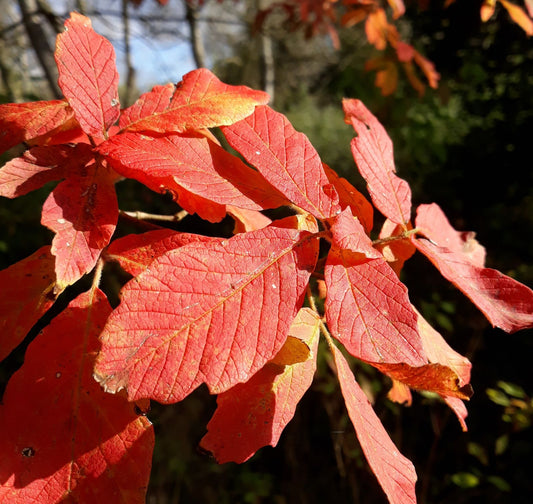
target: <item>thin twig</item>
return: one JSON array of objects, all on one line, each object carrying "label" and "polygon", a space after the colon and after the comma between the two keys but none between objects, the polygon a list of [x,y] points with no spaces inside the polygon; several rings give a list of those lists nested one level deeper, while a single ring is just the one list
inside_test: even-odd
[{"label": "thin twig", "polygon": [[120,210],[119,215],[125,216],[131,218],[139,220],[153,220],[169,222],[178,222],[184,219],[188,215],[188,211],[182,210],[172,215],[165,215],[153,214],[140,211],[126,211]]}]

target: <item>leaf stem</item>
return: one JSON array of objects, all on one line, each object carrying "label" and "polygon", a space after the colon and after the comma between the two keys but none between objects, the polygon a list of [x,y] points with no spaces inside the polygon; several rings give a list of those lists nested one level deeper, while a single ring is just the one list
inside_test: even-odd
[{"label": "leaf stem", "polygon": [[419,232],[419,228],[415,228],[410,230],[405,231],[399,235],[392,236],[384,238],[379,239],[372,241],[372,245],[374,246],[379,245],[383,245],[391,242],[405,239],[409,237],[410,235],[415,234]]},{"label": "leaf stem", "polygon": [[188,215],[188,211],[182,210],[172,215],[165,215],[153,214],[140,211],[127,211],[119,210],[119,215],[139,220],[154,220],[170,222],[178,222],[184,219]]},{"label": "leaf stem", "polygon": [[100,257],[97,262],[92,281],[91,289],[92,297],[94,297],[94,291],[99,287],[102,275],[104,264],[105,266],[105,260],[101,257]]},{"label": "leaf stem", "polygon": [[315,300],[309,285],[307,288],[307,298],[311,309],[316,312],[319,316],[319,327],[321,332],[325,338],[330,348],[333,344],[334,345],[332,337],[325,323],[324,322],[323,317],[320,313],[315,302]]}]

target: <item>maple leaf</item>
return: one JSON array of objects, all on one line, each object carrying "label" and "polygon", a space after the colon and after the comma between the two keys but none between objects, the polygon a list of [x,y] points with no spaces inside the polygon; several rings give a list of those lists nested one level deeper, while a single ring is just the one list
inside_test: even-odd
[{"label": "maple leaf", "polygon": [[50,246],[44,246],[28,257],[1,271],[0,272],[0,284],[2,288],[0,299],[0,331],[2,335],[0,347],[0,361],[4,359],[25,337],[30,329],[51,306],[56,298],[53,292],[55,284],[54,258],[50,251]]},{"label": "maple leaf", "polygon": [[128,402],[122,397],[105,394],[92,377],[92,368],[98,347],[98,336],[111,310],[104,294],[97,290],[80,295],[29,345],[22,368],[15,373],[8,384],[0,411],[0,501],[13,504],[35,502],[51,504],[65,500],[79,502],[108,502],[130,504],[144,502],[150,469],[154,439],[153,428],[146,418],[135,413],[133,404]]},{"label": "maple leaf", "polygon": [[180,133],[189,130],[200,130],[231,124],[251,114],[256,106],[266,104],[269,98],[268,94],[262,91],[253,90],[245,86],[233,86],[223,83],[210,71],[202,68],[188,72],[177,86],[167,105],[170,92],[170,88],[165,86],[156,87],[150,92],[143,95],[138,102],[128,109],[127,116],[123,126],[129,131],[146,131],[164,133],[176,132]]},{"label": "maple leaf", "polygon": [[101,336],[102,348],[95,369],[95,376],[108,392],[116,392],[126,387],[130,399],[149,398],[166,403],[180,401],[202,383],[206,383],[212,393],[218,393],[246,380],[278,352],[286,339],[290,325],[301,305],[308,280],[317,260],[318,242],[307,229],[299,230],[303,220],[292,217],[274,223],[269,227],[230,238],[191,243],[165,253],[153,261],[149,268],[124,287],[121,296],[122,301],[110,318]]},{"label": "maple leaf", "polygon": [[375,206],[388,218],[397,224],[403,225],[410,221],[411,205],[411,191],[407,182],[395,175],[395,169],[392,142],[383,127],[371,112],[364,105],[360,100],[344,99],[343,104],[346,122],[353,126],[358,136],[353,139],[351,145],[353,156],[360,172],[367,182],[370,195]]},{"label": "maple leaf", "polygon": [[342,391],[345,401],[349,416],[354,426],[358,440],[370,466],[387,496],[390,504],[416,504],[415,492],[416,474],[413,464],[401,454],[388,435],[364,393],[356,381],[348,363],[340,351],[334,345],[330,345]]},{"label": "maple leaf", "polygon": [[[431,239],[417,238],[411,238],[414,244],[437,268],[443,276],[451,282],[468,297],[482,312],[492,325],[500,328],[507,332],[513,332],[525,328],[533,327],[533,290],[496,270],[480,266],[480,256],[479,247],[474,244],[474,255],[463,249],[459,250],[449,238],[450,233],[446,232],[441,235],[438,228],[433,226],[424,216],[429,208],[422,206],[418,211],[421,216],[420,228],[422,233],[430,235]],[[436,207],[430,207],[434,214]],[[419,224],[418,217],[415,223]],[[447,248],[450,243],[452,248]]]},{"label": "maple leaf", "polygon": [[175,134],[159,137],[151,137],[137,133],[124,133],[113,137],[98,147],[99,152],[103,154],[116,171],[127,177],[136,179],[155,191],[162,192],[169,191],[174,194],[180,206],[190,213],[197,212],[200,217],[213,221],[212,205],[197,204],[194,200],[197,195],[201,204],[205,201],[215,203],[215,217],[219,220],[226,215],[225,209],[219,205],[230,205],[251,210],[258,210],[281,206],[289,202],[278,191],[268,185],[261,175],[244,164],[238,157],[234,156],[206,137]]},{"label": "maple leaf", "polygon": [[118,89],[119,76],[115,64],[115,54],[112,44],[105,38],[93,31],[90,19],[73,11],[65,23],[65,31],[57,36],[55,59],[58,67],[59,77],[58,83],[64,95],[72,108],[79,123],[86,134],[97,139],[103,139],[107,137],[107,131],[118,119],[120,112]]},{"label": "maple leaf", "polygon": [[267,445],[276,446],[283,430],[294,415],[297,404],[311,384],[316,367],[316,355],[319,337],[319,316],[308,308],[303,308],[298,313],[289,331],[289,337],[277,355],[245,383],[239,384],[217,396],[217,410],[207,426],[208,432],[201,441],[200,446],[213,454],[219,463],[232,462],[241,463],[249,459],[260,448]]},{"label": "maple leaf", "polygon": [[25,103],[13,103],[0,105],[0,154],[14,146],[22,142],[26,142],[38,137],[54,131],[69,121],[73,116],[74,112],[66,100],[54,100],[50,101],[40,101]]},{"label": "maple leaf", "polygon": [[365,234],[361,225],[345,210],[336,220],[332,232],[335,237],[335,228],[342,227],[339,233],[344,239],[335,239],[328,255],[324,272],[327,291],[325,306],[326,319],[334,337],[341,341],[348,351],[354,356],[372,364],[379,363],[385,364],[404,363],[417,367],[428,363],[427,359],[418,334],[416,318],[409,301],[406,287],[400,281],[378,251],[373,248],[370,238]]},{"label": "maple leaf", "polygon": [[118,205],[114,185],[117,176],[99,161],[94,163],[78,167],[78,173],[73,173],[53,190],[43,205],[41,223],[56,233],[52,243],[52,252],[56,257],[57,286],[61,289],[75,282],[94,267],[103,248],[107,246],[114,232],[118,217]]},{"label": "maple leaf", "polygon": [[261,173],[265,179],[283,194],[291,202],[320,219],[326,219],[335,215],[341,211],[336,190],[327,177],[318,154],[305,135],[296,131],[285,116],[266,106],[256,107],[253,114],[239,122],[222,128],[223,133],[231,146],[243,155],[245,159]]}]

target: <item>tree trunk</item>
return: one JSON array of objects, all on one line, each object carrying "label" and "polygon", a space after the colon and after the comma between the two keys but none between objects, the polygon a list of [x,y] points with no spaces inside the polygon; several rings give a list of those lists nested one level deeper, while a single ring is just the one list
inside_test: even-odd
[{"label": "tree trunk", "polygon": [[61,98],[62,94],[57,82],[57,69],[53,54],[53,50],[50,45],[47,35],[36,14],[37,8],[35,0],[18,0],[22,16],[22,20],[26,30],[28,37],[43,71],[51,93],[54,98]]},{"label": "tree trunk", "polygon": [[199,7],[195,0],[184,0],[186,9],[186,19],[188,23],[190,31],[190,39],[193,55],[197,68],[205,68],[206,66],[205,50],[199,27],[198,22],[198,17]]}]

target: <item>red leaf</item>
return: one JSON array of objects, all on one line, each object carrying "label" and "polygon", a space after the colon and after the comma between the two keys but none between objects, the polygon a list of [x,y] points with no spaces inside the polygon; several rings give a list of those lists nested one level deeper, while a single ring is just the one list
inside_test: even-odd
[{"label": "red leaf", "polygon": [[180,401],[202,383],[206,383],[212,393],[218,393],[246,380],[278,352],[285,341],[290,325],[301,305],[308,280],[317,260],[318,240],[305,230],[293,229],[297,218],[287,218],[264,229],[237,235],[229,239],[215,239],[207,243],[192,243],[166,253],[154,260],[148,269],[123,288],[121,303],[110,318],[101,336],[103,347],[96,365],[96,375],[108,392],[116,392],[126,387],[130,399],[152,398],[160,402],[168,403]]},{"label": "red leaf", "polygon": [[70,120],[73,116],[73,111],[66,100],[54,100],[50,101],[39,101],[26,103],[0,104],[0,153],[4,152],[14,146],[24,141],[28,141],[32,139],[51,132]]},{"label": "red leaf", "polygon": [[382,254],[373,247],[372,242],[366,233],[358,219],[353,216],[350,207],[346,207],[340,214],[331,220],[331,235],[332,243],[337,250],[342,250],[342,253],[348,256],[352,251],[351,259],[358,259],[361,261],[368,259],[375,259],[382,258]]},{"label": "red leaf", "polygon": [[492,325],[511,333],[521,329],[533,327],[533,291],[526,286],[494,269],[477,267],[468,260],[464,255],[436,245],[425,239],[412,239],[415,246],[439,269],[440,273],[466,295],[483,313]]},{"label": "red leaf", "polygon": [[234,218],[235,222],[234,234],[256,230],[266,227],[272,223],[272,220],[261,213],[253,210],[246,210],[228,205],[227,208],[227,212]]},{"label": "red leaf", "polygon": [[92,367],[98,346],[97,337],[111,311],[109,304],[101,292],[82,294],[51,322],[28,348],[23,366],[14,375],[8,384],[0,412],[0,483],[0,501],[15,504],[33,502],[53,504],[67,499],[73,502],[143,503],[150,470],[154,436],[150,421],[134,412],[134,405],[126,402],[123,397],[105,394],[92,377]]},{"label": "red leaf", "polygon": [[[470,233],[459,233],[450,226],[441,210],[435,204],[420,207],[415,223],[429,239],[413,239],[414,245],[439,269],[440,273],[466,295],[483,313],[493,326],[497,326],[507,332],[513,332],[525,328],[533,327],[533,290],[496,270],[482,267],[484,260],[484,250],[472,237]],[[442,231],[437,227],[442,225]]]},{"label": "red leaf", "polygon": [[358,136],[352,140],[352,152],[360,172],[367,182],[369,192],[375,206],[382,212],[385,217],[398,224],[404,224],[410,221],[411,205],[411,191],[407,182],[395,175],[395,171],[392,142],[381,124],[359,100],[343,99],[343,105],[346,122],[353,126]]},{"label": "red leaf", "polygon": [[[416,326],[416,316],[411,307],[407,294],[407,290],[379,253],[372,246],[371,240],[364,232],[360,224],[352,217],[351,222],[346,220],[347,214],[345,210],[336,221],[343,224],[346,241],[339,244],[346,248],[335,247],[336,238],[328,255],[324,273],[327,290],[325,309],[326,318],[331,332],[347,349],[352,355],[370,363],[405,363],[415,367],[428,363]],[[351,231],[345,230],[351,223]]]},{"label": "red leaf", "polygon": [[[116,171],[127,177],[136,179],[155,191],[163,192],[168,190],[177,196],[178,203],[188,211],[195,210],[202,218],[210,218],[203,205],[198,205],[193,208],[185,202],[190,201],[193,195],[220,205],[230,205],[251,210],[277,207],[286,203],[286,199],[267,184],[261,175],[244,164],[241,160],[210,140],[202,136],[184,136],[176,134],[156,138],[134,133],[126,133],[113,137],[99,147],[99,151],[105,156]],[[222,208],[222,217],[226,214]]]},{"label": "red leaf", "polygon": [[133,105],[122,111],[119,121],[120,129],[126,129],[131,125],[133,130],[136,123],[155,114],[158,114],[166,110],[174,93],[176,88],[172,83],[154,86],[151,91],[143,94],[138,99]]},{"label": "red leaf", "polygon": [[148,131],[164,133],[175,132],[181,133],[187,130],[199,130],[231,124],[244,118],[253,112],[256,105],[262,105],[267,103],[269,98],[267,94],[262,91],[253,90],[245,86],[233,86],[222,83],[213,73],[206,69],[197,69],[186,74],[178,85],[167,108],[163,108],[169,90],[157,88],[156,92],[145,96],[146,110],[153,109],[150,115],[140,114],[137,120],[130,120],[126,127],[130,131]]},{"label": "red leaf", "polygon": [[486,254],[485,248],[476,241],[474,232],[458,232],[452,227],[443,211],[436,203],[425,205],[421,205],[417,208],[416,225],[422,234],[435,244],[437,244],[459,254],[476,266],[480,267],[484,267]]},{"label": "red leaf", "polygon": [[139,234],[128,235],[122,238],[114,240],[105,251],[105,256],[106,260],[113,260],[118,262],[124,270],[133,276],[137,276],[142,272],[157,258],[166,252],[196,241],[207,242],[214,239],[201,235],[174,231],[169,229],[162,229]]},{"label": "red leaf", "polygon": [[265,106],[258,107],[251,116],[235,124],[221,128],[231,146],[242,154],[249,163],[257,168],[262,175],[294,204],[321,219],[332,217],[340,212],[337,193],[325,174],[322,163],[316,151],[305,135],[296,131],[285,116]]},{"label": "red leaf", "polygon": [[331,348],[334,356],[337,373],[349,416],[355,428],[358,440],[370,466],[387,496],[390,504],[416,504],[415,490],[416,474],[413,464],[400,453],[388,435],[364,393],[356,382],[348,364],[339,350],[333,346]]},{"label": "red leaf", "polygon": [[241,463],[249,459],[260,448],[267,445],[276,446],[283,430],[294,415],[298,403],[311,384],[316,367],[316,355],[319,337],[319,319],[316,313],[304,307],[298,314],[289,331],[289,336],[280,352],[248,381],[237,385],[217,397],[217,410],[207,426],[208,432],[201,441],[200,446],[213,454],[219,463],[234,462]]},{"label": "red leaf", "polygon": [[65,24],[65,31],[57,36],[55,57],[59,73],[59,85],[74,111],[77,119],[85,133],[98,139],[106,138],[108,129],[118,119],[120,112],[118,89],[119,76],[115,64],[115,53],[112,45],[107,39],[93,31],[90,19],[73,11]]},{"label": "red leaf", "polygon": [[[383,255],[391,267],[399,277],[404,264],[416,251],[416,249],[411,242],[410,239],[398,239],[392,241],[386,242],[381,245],[376,245],[376,247]],[[386,219],[380,232],[379,239],[384,240],[388,238],[399,236],[406,230],[403,227],[394,223],[388,219]],[[411,231],[412,227],[409,223],[406,228]]]},{"label": "red leaf", "polygon": [[56,257],[56,272],[58,287],[63,288],[75,282],[94,267],[103,248],[107,246],[114,232],[118,217],[118,206],[114,186],[115,175],[102,165],[94,163],[81,168],[78,173],[72,175],[55,188],[44,203],[41,223],[56,233],[52,243],[52,252]]},{"label": "red leaf", "polygon": [[333,170],[328,166],[324,164],[323,166],[329,181],[335,188],[339,196],[339,202],[342,210],[349,206],[353,216],[357,217],[360,221],[367,233],[371,232],[373,225],[373,207],[363,195],[351,184],[346,179],[341,177]]},{"label": "red leaf", "polygon": [[369,43],[373,45],[379,50],[384,50],[387,45],[387,34],[389,26],[384,9],[378,8],[374,11],[369,13],[365,25],[365,31]]},{"label": "red leaf", "polygon": [[25,337],[30,329],[51,306],[56,298],[52,293],[55,283],[54,258],[51,254],[49,245],[39,249],[35,253],[0,272],[1,295],[0,300],[0,331],[2,335],[0,347],[0,361],[4,359]]},{"label": "red leaf", "polygon": [[90,146],[84,145],[71,146],[67,145],[46,147],[35,147],[26,151],[23,156],[10,160],[0,171],[0,196],[15,198],[26,194],[41,187],[48,182],[62,179],[72,170],[78,169],[79,165],[87,163],[93,156]]}]

